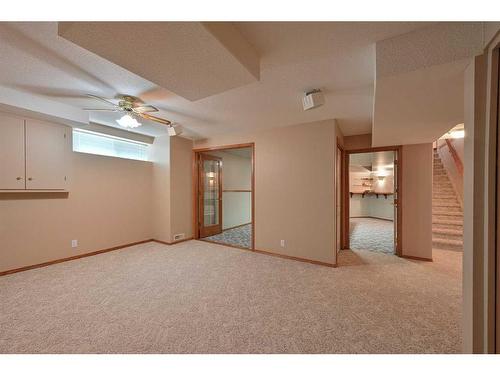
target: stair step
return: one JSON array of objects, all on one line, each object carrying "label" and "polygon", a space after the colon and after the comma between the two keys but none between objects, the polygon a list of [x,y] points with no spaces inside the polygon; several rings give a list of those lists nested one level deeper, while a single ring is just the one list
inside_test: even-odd
[{"label": "stair step", "polygon": [[459,240],[441,239],[433,239],[432,243],[434,248],[448,250],[462,251],[463,249],[463,241]]},{"label": "stair step", "polygon": [[433,206],[446,206],[450,205],[454,207],[458,206],[459,208],[460,206],[457,199],[453,196],[449,198],[439,198],[433,197]]},{"label": "stair step", "polygon": [[436,228],[433,227],[432,232],[436,234],[444,234],[452,236],[462,236],[463,234],[463,230],[456,229],[452,229]]},{"label": "stair step", "polygon": [[462,222],[458,222],[460,223],[456,225],[452,224],[438,224],[433,222],[433,228],[440,229],[447,229],[458,230],[462,231],[463,229],[463,227]]},{"label": "stair step", "polygon": [[444,192],[450,194],[455,194],[455,192],[452,185],[448,183],[448,184],[436,186],[434,183],[433,188],[433,192],[439,192],[443,193]]},{"label": "stair step", "polygon": [[432,223],[434,224],[453,225],[462,226],[463,224],[463,218],[460,219],[454,218],[447,216],[446,218],[442,219],[437,218],[433,217],[432,219]]},{"label": "stair step", "polygon": [[439,187],[433,186],[433,192],[438,193],[446,194],[450,195],[454,195],[455,193],[453,189],[450,184],[450,186],[444,187]]},{"label": "stair step", "polygon": [[461,211],[443,210],[434,210],[433,208],[432,213],[433,215],[440,216],[452,216],[457,217],[455,216],[463,217],[463,213]]},{"label": "stair step", "polygon": [[433,212],[432,215],[432,220],[449,220],[457,222],[463,223],[463,214],[461,213],[456,213],[449,215],[445,215],[437,214]]},{"label": "stair step", "polygon": [[436,202],[449,202],[458,203],[458,200],[453,196],[448,197],[446,196],[435,196],[434,194],[433,199],[433,205],[435,201]]},{"label": "stair step", "polygon": [[445,239],[460,241],[463,241],[463,230],[454,229],[434,228],[433,226],[432,235],[432,239],[435,240],[440,239],[438,240]]},{"label": "stair step", "polygon": [[455,190],[454,192],[453,188],[435,188],[434,186],[433,190],[433,194],[436,195],[436,194],[440,195],[444,195],[456,197]]},{"label": "stair step", "polygon": [[460,206],[455,199],[451,202],[447,200],[441,200],[433,199],[432,202],[432,207],[440,207],[459,208],[460,210]]}]

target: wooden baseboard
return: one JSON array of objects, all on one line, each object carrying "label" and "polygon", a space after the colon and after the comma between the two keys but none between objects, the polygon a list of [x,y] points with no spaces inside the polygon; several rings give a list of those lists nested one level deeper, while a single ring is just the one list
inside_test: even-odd
[{"label": "wooden baseboard", "polygon": [[272,252],[268,251],[260,250],[255,249],[254,252],[266,255],[271,256],[277,257],[290,260],[298,261],[312,264],[317,265],[335,268],[337,267],[337,263],[330,263],[319,261],[312,260],[304,258],[286,255]]},{"label": "wooden baseboard", "polygon": [[[79,259],[109,252],[145,243],[150,242],[154,242],[170,246],[179,243],[192,240],[192,237],[173,242],[169,242],[153,239],[149,239],[127,244],[104,249],[60,259],[13,269],[0,272],[0,276],[2,276],[48,266],[60,263]],[[254,250],[242,247],[214,242],[202,239],[198,239],[198,240],[223,246],[236,248],[238,249],[250,251],[265,255],[278,257],[291,260],[304,262],[312,264],[330,267],[337,267],[337,264],[329,263],[280,254],[262,250]],[[411,259],[422,260],[429,260],[424,258],[420,259],[407,257]]]},{"label": "wooden baseboard", "polygon": [[18,268],[0,272],[0,276],[2,276],[15,273],[43,267],[59,263],[75,260],[86,257],[97,255],[108,252],[117,250],[128,247],[145,243],[153,241],[151,238],[146,240],[140,241],[123,245],[113,247],[96,251],[91,252],[77,255],[71,257],[63,258],[55,260],[23,267]]},{"label": "wooden baseboard", "polygon": [[221,243],[204,239],[197,239],[200,241],[206,242],[222,246],[244,250],[253,252],[265,255],[279,257],[285,259],[304,262],[312,264],[330,267],[334,268],[337,267],[337,264],[330,263],[312,260],[304,258],[296,257],[262,250],[255,249],[251,249],[239,246]]},{"label": "wooden baseboard", "polygon": [[406,255],[401,255],[399,256],[406,259],[422,261],[433,262],[433,259],[431,258],[418,257],[414,256]]},{"label": "wooden baseboard", "polygon": [[167,245],[172,245],[187,241],[189,241],[193,239],[193,237],[189,237],[189,238],[182,239],[177,241],[169,242],[159,240],[155,239],[152,239],[151,241],[162,244]]}]

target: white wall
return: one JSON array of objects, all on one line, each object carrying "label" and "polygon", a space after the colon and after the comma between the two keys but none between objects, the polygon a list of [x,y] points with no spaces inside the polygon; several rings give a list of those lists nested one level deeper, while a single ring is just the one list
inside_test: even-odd
[{"label": "white wall", "polygon": [[350,217],[370,217],[393,220],[394,216],[394,206],[393,204],[394,200],[392,195],[385,197],[381,195],[377,198],[376,196],[370,195],[363,198],[359,195],[354,195],[350,200]]},{"label": "white wall", "polygon": [[[349,213],[350,217],[372,217],[384,219],[393,220],[394,216],[393,195],[388,195],[386,199],[382,194],[378,197],[371,195],[367,195],[363,196],[356,194],[350,198],[350,208]],[[370,170],[363,172],[350,171],[349,175],[350,179],[350,192],[362,192],[369,188],[360,186],[360,178],[367,177],[372,177]],[[393,176],[387,176],[382,180],[374,179],[372,189],[376,192],[383,192],[392,193],[394,190],[394,181]],[[364,153],[362,154],[355,154],[351,155],[350,160],[351,164],[357,163],[361,163],[366,166],[372,164],[372,157],[371,153]]]},{"label": "white wall", "polygon": [[251,192],[223,192],[223,230],[246,224],[251,223]]}]

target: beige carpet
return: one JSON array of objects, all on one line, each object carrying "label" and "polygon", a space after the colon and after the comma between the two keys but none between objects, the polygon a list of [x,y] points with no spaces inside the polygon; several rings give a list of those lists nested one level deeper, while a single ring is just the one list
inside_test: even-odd
[{"label": "beige carpet", "polygon": [[0,277],[0,352],[5,353],[373,353],[446,353],[459,352],[461,347],[461,282],[460,277],[461,253],[436,250],[434,263],[405,260],[395,256],[366,251],[346,252],[341,255],[341,267],[336,269],[283,259],[197,241],[190,241],[172,246],[149,243],[113,252],[16,274]]}]

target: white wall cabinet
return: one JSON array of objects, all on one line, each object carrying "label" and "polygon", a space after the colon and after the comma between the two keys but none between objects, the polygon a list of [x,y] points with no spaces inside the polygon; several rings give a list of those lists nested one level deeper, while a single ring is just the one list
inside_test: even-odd
[{"label": "white wall cabinet", "polygon": [[25,189],[25,138],[24,119],[0,114],[0,189]]},{"label": "white wall cabinet", "polygon": [[68,161],[70,154],[70,131],[68,127],[43,121],[23,118],[0,114],[0,190],[41,191],[66,191],[68,180]]}]

